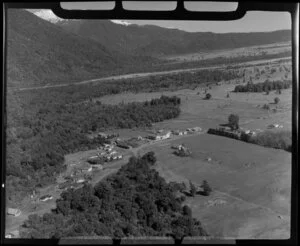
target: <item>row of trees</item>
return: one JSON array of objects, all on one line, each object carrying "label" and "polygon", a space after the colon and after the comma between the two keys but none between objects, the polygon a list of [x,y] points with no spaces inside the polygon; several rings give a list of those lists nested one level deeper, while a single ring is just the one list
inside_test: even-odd
[{"label": "row of trees", "polygon": [[236,85],[234,89],[234,92],[266,92],[274,90],[289,89],[292,83],[292,81],[291,80],[285,81],[272,81],[266,80],[265,82],[259,83],[255,83],[255,84],[250,82],[245,85]]},{"label": "row of trees", "polygon": [[131,236],[172,236],[176,238],[181,238],[184,236],[207,236],[208,234],[203,228],[200,222],[192,217],[192,210],[187,206],[182,206],[182,200],[176,197],[176,192],[180,191],[180,184],[172,183],[167,183],[152,166],[155,165],[156,159],[153,152],[150,152],[139,158],[131,157],[126,165],[122,166],[117,173],[110,176],[105,180],[101,181],[93,187],[87,184],[83,187],[76,190],[70,189],[62,193],[60,198],[56,202],[56,209],[42,216],[34,215],[30,215],[21,228],[21,236],[27,238],[53,238],[81,236],[109,236],[115,238],[119,238]]}]

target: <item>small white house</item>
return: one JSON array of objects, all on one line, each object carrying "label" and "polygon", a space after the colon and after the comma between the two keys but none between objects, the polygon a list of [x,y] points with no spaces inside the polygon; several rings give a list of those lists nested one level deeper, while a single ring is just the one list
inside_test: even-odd
[{"label": "small white house", "polygon": [[45,201],[53,199],[54,198],[50,195],[46,195],[39,198],[39,200],[43,202],[45,202]]},{"label": "small white house", "polygon": [[20,215],[21,213],[20,209],[8,208],[7,213],[8,215],[12,215],[16,217]]},{"label": "small white house", "polygon": [[85,179],[81,178],[77,180],[76,183],[81,183],[85,182]]}]

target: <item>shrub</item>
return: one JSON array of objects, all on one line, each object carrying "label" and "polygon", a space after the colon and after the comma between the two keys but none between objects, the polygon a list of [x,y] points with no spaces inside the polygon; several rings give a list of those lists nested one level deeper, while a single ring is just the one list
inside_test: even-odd
[{"label": "shrub", "polygon": [[197,192],[196,187],[191,181],[189,181],[190,187],[190,192],[191,196],[195,197],[194,196],[196,195],[196,190]]},{"label": "shrub", "polygon": [[203,189],[203,193],[206,197],[207,196],[212,192],[212,190],[207,181],[205,180],[204,180],[201,186]]},{"label": "shrub", "polygon": [[207,93],[205,97],[205,99],[209,100],[210,98],[211,100],[211,96],[212,97],[210,93]]},{"label": "shrub", "polygon": [[274,103],[277,104],[279,103],[280,99],[277,97],[274,98]]},{"label": "shrub", "polygon": [[188,215],[186,216],[192,217],[192,211],[190,207],[186,205],[184,205],[183,208],[183,215]]}]

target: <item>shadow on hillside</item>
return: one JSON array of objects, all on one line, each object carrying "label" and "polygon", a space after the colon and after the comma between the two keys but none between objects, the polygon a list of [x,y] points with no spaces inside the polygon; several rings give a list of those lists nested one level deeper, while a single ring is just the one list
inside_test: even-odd
[{"label": "shadow on hillside", "polygon": [[192,197],[191,193],[187,191],[183,191],[182,193],[186,196],[188,197]]},{"label": "shadow on hillside", "polygon": [[197,193],[196,194],[204,196],[208,196],[208,194],[206,192],[202,191],[197,191]]},{"label": "shadow on hillside", "polygon": [[230,124],[228,123],[222,123],[224,124],[219,124],[219,126],[230,127]]}]

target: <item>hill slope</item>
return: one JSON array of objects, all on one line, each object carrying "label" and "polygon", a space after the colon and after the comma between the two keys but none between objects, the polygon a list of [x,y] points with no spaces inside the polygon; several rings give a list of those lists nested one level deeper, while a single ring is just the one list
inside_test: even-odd
[{"label": "hill slope", "polygon": [[7,65],[8,87],[23,85],[22,87],[30,85],[43,85],[50,83],[72,82],[74,80],[84,79],[120,72],[129,67],[139,63],[143,58],[138,58],[131,56],[125,56],[117,52],[111,51],[98,42],[67,32],[58,26],[42,19],[24,10],[10,9],[7,16],[8,20],[7,25]]},{"label": "hill slope", "polygon": [[112,49],[124,52],[146,55],[167,55],[221,49],[226,49],[243,47],[273,43],[278,42],[291,41],[291,30],[283,30],[271,32],[239,33],[232,33],[220,34],[205,32],[191,33],[176,29],[171,29],[150,25],[140,26],[131,24],[127,26],[116,24],[108,20],[69,20],[67,21],[61,21],[56,24],[62,27],[62,28],[83,37],[87,37],[104,45]]}]

